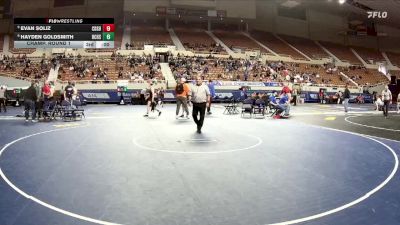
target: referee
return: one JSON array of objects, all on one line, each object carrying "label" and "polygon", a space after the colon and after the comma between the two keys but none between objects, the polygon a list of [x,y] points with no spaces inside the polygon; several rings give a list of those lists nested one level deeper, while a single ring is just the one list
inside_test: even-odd
[{"label": "referee", "polygon": [[[196,85],[193,85],[191,91],[193,107],[192,114],[195,124],[196,122],[197,128],[197,133],[201,134],[201,129],[203,125],[205,114],[206,108],[209,106],[210,102],[210,91],[208,87],[209,86],[204,85],[200,76],[196,76]],[[200,112],[200,119],[198,119],[198,115]]]}]

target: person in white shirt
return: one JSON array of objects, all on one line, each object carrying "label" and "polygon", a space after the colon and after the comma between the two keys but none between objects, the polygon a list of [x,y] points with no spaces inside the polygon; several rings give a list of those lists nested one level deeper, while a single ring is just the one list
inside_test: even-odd
[{"label": "person in white shirt", "polygon": [[[191,100],[193,104],[193,109],[192,114],[195,124],[196,122],[197,128],[197,133],[201,134],[201,130],[203,125],[205,114],[206,108],[209,106],[210,102],[210,91],[207,85],[203,84],[203,82],[200,76],[196,76],[196,84],[192,86],[190,91],[192,96]],[[200,114],[200,119],[198,119],[198,114]]]},{"label": "person in white shirt", "polygon": [[0,111],[1,113],[1,108],[2,104],[4,108],[4,112],[7,112],[6,105],[6,96],[7,86],[3,85],[1,85],[0,88]]},{"label": "person in white shirt", "polygon": [[392,94],[388,87],[389,86],[385,86],[385,88],[382,92],[382,97],[384,104],[383,113],[385,117],[386,119],[388,115],[389,105],[391,104],[392,98]]},{"label": "person in white shirt", "polygon": [[400,93],[398,93],[397,100],[397,112],[399,115],[400,111]]},{"label": "person in white shirt", "polygon": [[374,109],[377,111],[379,111],[380,108],[383,107],[384,103],[382,100],[382,96],[380,95],[379,95],[376,100],[375,103],[376,108]]}]

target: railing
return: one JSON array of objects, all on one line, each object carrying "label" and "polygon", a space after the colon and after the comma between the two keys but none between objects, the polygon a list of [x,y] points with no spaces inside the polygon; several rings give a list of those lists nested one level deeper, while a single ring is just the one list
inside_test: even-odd
[{"label": "railing", "polygon": [[43,81],[47,78],[36,79],[29,77],[25,77],[17,75],[8,74],[6,73],[1,73],[5,71],[0,71],[0,75],[4,77],[15,78],[13,79],[24,80],[29,82],[36,81]]},{"label": "railing", "polygon": [[391,82],[388,82],[390,81],[386,82],[382,82],[375,84],[361,85],[359,86],[364,87],[370,87],[368,88],[375,87],[381,85],[386,85]]},{"label": "railing", "polygon": [[[341,85],[325,84],[314,84],[308,85],[304,83],[301,84],[304,86],[320,87],[328,87],[339,88],[343,88],[347,85]],[[349,88],[359,88],[359,87],[352,85],[348,85]]]},{"label": "railing", "polygon": [[[107,80],[109,81],[101,80],[77,80],[76,79],[75,84],[115,84],[119,82],[119,80]],[[147,83],[147,80],[129,80],[128,83],[133,84],[143,84]],[[68,84],[68,81],[57,80],[58,83],[63,85]],[[156,84],[165,84],[168,83],[164,80],[157,80]]]}]

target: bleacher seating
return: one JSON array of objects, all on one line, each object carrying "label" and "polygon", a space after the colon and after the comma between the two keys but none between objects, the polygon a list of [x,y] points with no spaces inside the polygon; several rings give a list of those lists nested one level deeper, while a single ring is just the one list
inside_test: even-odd
[{"label": "bleacher seating", "polygon": [[313,59],[317,59],[328,58],[330,57],[327,53],[311,40],[303,38],[291,36],[283,35],[278,35],[282,38],[297,49],[299,50],[309,57]]},{"label": "bleacher seating", "polygon": [[400,67],[400,54],[398,53],[386,52],[387,55],[392,64],[398,67]]},{"label": "bleacher seating", "polygon": [[372,69],[360,68],[355,68],[351,69],[347,69],[342,72],[345,74],[354,81],[360,85],[367,85],[380,83],[384,82],[388,82],[388,80],[386,76],[376,70]]},{"label": "bleacher seating", "polygon": [[[107,80],[118,80],[119,71],[123,72],[123,79],[129,79],[131,78],[126,76],[127,72],[147,75],[151,72],[149,66],[143,63],[142,64],[138,64],[132,67],[128,66],[127,61],[118,62],[114,60],[106,59],[100,60],[94,60],[93,63],[97,67],[90,67],[83,77],[78,76],[71,70],[67,64],[63,64],[60,69],[59,74],[62,80],[102,80],[106,80],[102,77],[96,77],[96,73],[98,69],[103,72],[105,71],[107,75]],[[159,80],[163,79],[161,71],[157,71],[154,77]]]},{"label": "bleacher seating", "polygon": [[363,64],[361,62],[348,47],[338,44],[327,42],[321,42],[321,43],[325,48],[342,61],[344,62],[348,62],[353,65],[359,65]]},{"label": "bleacher seating", "polygon": [[15,69],[4,69],[0,66],[0,71],[2,74],[9,75],[14,77],[18,77],[22,79],[40,79],[48,75],[47,69],[43,70],[40,69],[40,64],[38,63],[30,63],[30,66],[28,67],[19,63],[14,63]]},{"label": "bleacher seating", "polygon": [[259,50],[262,52],[268,52],[268,51],[260,46],[255,42],[246,36],[239,32],[228,31],[222,30],[215,30],[217,31],[213,31],[214,35],[217,37],[226,45],[232,50],[237,49],[239,49],[243,51],[252,51]]},{"label": "bleacher seating", "polygon": [[300,54],[285,43],[280,40],[270,33],[262,31],[253,30],[250,34],[254,38],[261,43],[269,48],[273,51],[282,56],[288,56],[294,58],[292,59],[296,59],[307,60],[304,56]]},{"label": "bleacher seating", "polygon": [[140,27],[136,26],[132,28],[131,35],[131,40],[134,49],[143,49],[145,44],[146,45],[173,45],[169,32],[162,27]]},{"label": "bleacher seating", "polygon": [[0,34],[0,52],[4,51],[3,50],[4,42],[4,35],[2,34]]},{"label": "bleacher seating", "polygon": [[318,74],[318,77],[314,78],[317,84],[331,85],[346,85],[347,81],[340,75],[338,70],[333,72],[329,73],[327,71],[324,67],[320,66],[312,66],[309,64],[300,64],[299,67],[299,71],[305,73],[311,73]]},{"label": "bleacher seating", "polygon": [[12,36],[11,34],[9,41],[9,52],[13,53],[14,54],[31,54],[37,50],[34,48],[14,48],[14,41]]},{"label": "bleacher seating", "polygon": [[392,70],[389,72],[391,76],[396,76],[398,80],[399,78],[400,80],[400,70]]},{"label": "bleacher seating", "polygon": [[[247,72],[246,71],[246,66],[243,65],[244,61],[230,60],[226,59],[222,60],[210,59],[202,59],[200,60],[196,60],[196,62],[186,61],[186,63],[180,63],[179,66],[175,65],[171,65],[171,69],[175,77],[181,76],[183,74],[192,74],[187,77],[190,79],[194,79],[196,75],[201,75],[204,79],[223,80],[235,81],[240,80],[246,80],[245,73],[247,74],[247,81],[270,81],[270,77],[267,75],[267,71],[266,66],[258,62],[251,62],[252,65],[247,67]],[[236,66],[229,66],[232,62]],[[189,66],[189,71],[186,70]]]},{"label": "bleacher seating", "polygon": [[370,59],[373,63],[372,64],[374,64],[377,62],[382,62],[386,61],[382,54],[377,50],[365,48],[359,47],[352,47],[357,53],[366,63],[371,64],[371,61],[370,63]]},{"label": "bleacher seating", "polygon": [[226,54],[226,52],[221,46],[217,46],[217,44],[204,30],[200,29],[175,28],[174,29],[174,30],[176,34],[184,46],[186,50],[191,51],[198,53],[211,53]]}]

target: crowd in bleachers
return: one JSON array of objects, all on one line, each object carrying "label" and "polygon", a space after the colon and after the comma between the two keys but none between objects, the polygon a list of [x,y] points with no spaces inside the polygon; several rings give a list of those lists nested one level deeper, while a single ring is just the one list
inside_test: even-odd
[{"label": "crowd in bleachers", "polygon": [[[342,72],[355,82],[361,85],[368,85],[383,82],[388,79],[377,71],[360,66],[342,67],[338,68],[331,64],[316,65],[312,64],[296,63],[290,63],[281,61],[275,62],[265,62],[255,59],[216,58],[213,56],[203,57],[197,56],[195,57],[183,56],[178,55],[175,57],[170,57],[169,60],[171,70],[176,79],[183,77],[188,80],[192,80],[199,74],[204,80],[245,81],[270,82],[281,82],[304,83],[310,85],[322,84],[327,86],[336,85],[344,85],[348,83],[348,79],[339,74]],[[5,56],[1,58],[0,65],[0,71],[25,78],[40,79],[46,76],[54,65],[60,64],[59,73],[58,78],[64,80],[74,80],[105,81],[122,79],[136,81],[144,81],[149,79],[158,80],[164,80],[161,72],[161,68],[159,64],[160,60],[157,56],[145,55],[136,55],[124,56],[114,53],[110,57],[102,58],[89,58],[80,56],[64,55],[51,59],[43,59],[33,62],[25,55],[14,57]]]},{"label": "crowd in bleachers", "polygon": [[42,79],[47,75],[50,69],[50,62],[43,59],[39,62],[33,62],[25,55],[19,55],[16,57],[13,56],[11,57],[5,55],[0,58],[0,71],[6,73],[24,78]]},{"label": "crowd in bleachers", "polygon": [[0,52],[4,51],[3,50],[4,40],[4,35],[2,34],[0,34]]},{"label": "crowd in bleachers", "polygon": [[259,61],[255,60],[225,58],[203,57],[181,57],[179,56],[170,60],[170,67],[176,79],[182,77],[190,80],[194,79],[198,75],[202,75],[203,80],[210,79],[214,79],[236,81],[240,80],[247,81],[272,81],[272,76],[270,70]]},{"label": "crowd in bleachers", "polygon": [[148,27],[142,26],[134,26],[136,27],[132,27],[131,38],[131,43],[125,43],[125,48],[128,49],[134,49],[139,50],[144,49],[144,45],[153,45],[160,46],[173,45],[173,44],[172,40],[168,31],[166,30],[161,26]]},{"label": "crowd in bleachers", "polygon": [[98,59],[77,57],[73,58],[68,57],[61,61],[61,64],[59,74],[59,78],[65,80],[77,79],[80,80],[105,81],[120,79],[140,80],[153,79],[162,79],[159,63],[159,59],[157,57],[153,57],[149,55],[137,56],[131,56],[125,57],[119,54],[113,54],[110,58]]},{"label": "crowd in bleachers", "polygon": [[375,84],[388,81],[386,77],[382,74],[376,70],[364,68],[366,67],[359,65],[352,65],[354,66],[344,67],[339,69],[351,79],[360,85],[366,85]]},{"label": "crowd in bleachers", "polygon": [[196,75],[201,75],[204,80],[210,79],[217,80],[242,81],[283,82],[285,81],[297,83],[304,83],[315,84],[319,83],[326,84],[331,84],[334,80],[338,84],[343,84],[347,83],[338,75],[338,70],[330,65],[326,64],[322,65],[314,65],[294,63],[276,62],[266,62],[265,64],[257,60],[233,59],[231,58],[227,59],[208,57],[177,57],[170,61],[170,67],[176,79],[183,77],[189,80],[193,79]]}]

